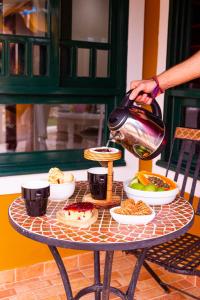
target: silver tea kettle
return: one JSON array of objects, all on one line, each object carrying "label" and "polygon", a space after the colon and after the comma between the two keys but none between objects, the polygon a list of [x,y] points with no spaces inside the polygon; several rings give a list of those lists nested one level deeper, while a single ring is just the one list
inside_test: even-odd
[{"label": "silver tea kettle", "polygon": [[155,99],[151,103],[152,112],[149,111],[139,106],[135,105],[135,102],[129,99],[132,90],[128,91],[122,101],[121,105],[111,112],[108,121],[108,126],[110,130],[111,135],[110,140],[120,144],[138,158],[144,160],[149,160],[154,158],[160,154],[166,144],[166,131],[165,126],[162,120],[162,116],[160,107]]}]

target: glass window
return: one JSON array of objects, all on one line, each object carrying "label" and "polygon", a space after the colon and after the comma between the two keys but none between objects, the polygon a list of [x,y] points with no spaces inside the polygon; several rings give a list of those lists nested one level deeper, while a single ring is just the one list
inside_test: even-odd
[{"label": "glass window", "polygon": [[[105,145],[109,134],[106,124],[108,116],[116,105],[121,101],[121,96],[125,91],[125,73],[124,66],[126,61],[127,39],[126,33],[128,25],[128,0],[27,0],[0,0],[0,91],[2,95],[0,109],[0,176],[19,174],[47,172],[54,164],[65,170],[70,169],[84,169],[95,162],[85,160],[83,156],[83,149],[98,146]],[[116,164],[125,164],[122,160]],[[51,25],[51,29],[47,25]]]},{"label": "glass window", "polygon": [[32,59],[32,63],[33,75],[47,75],[47,46],[45,45],[33,45],[32,50],[32,55],[33,55]]},{"label": "glass window", "polygon": [[10,43],[9,45],[9,49],[10,57],[9,55],[10,67],[10,74],[15,75],[24,75],[25,73],[25,45],[22,43]]},{"label": "glass window", "polygon": [[22,0],[0,0],[0,33],[7,34],[21,35],[36,36],[45,37],[47,34],[47,16],[48,0],[32,0],[28,1]]},{"label": "glass window", "polygon": [[72,35],[67,37],[68,39],[93,42],[98,42],[107,43],[109,38],[108,39],[109,27],[109,0],[72,0],[72,17],[71,32],[68,33]]},{"label": "glass window", "polygon": [[83,149],[90,147],[94,147],[102,144],[105,105],[87,104],[62,104],[58,105],[42,104],[17,104],[15,105],[0,105],[0,153],[8,152],[23,152],[49,150]]},{"label": "glass window", "polygon": [[108,77],[108,51],[106,50],[97,50],[97,58],[96,73],[96,77]]},{"label": "glass window", "polygon": [[116,2],[112,2],[111,0],[61,0],[61,20],[62,24],[61,31],[61,66],[62,86],[68,86],[68,80],[78,78],[84,82],[85,87],[91,85],[90,80],[95,79],[93,85],[105,86],[105,78],[112,86],[111,77],[114,76],[114,72],[115,66],[111,66],[111,58],[113,50],[111,46],[111,40],[115,40],[113,36],[118,32],[110,32],[110,24],[116,22],[115,18],[115,14],[110,13],[110,8],[115,11]]},{"label": "glass window", "polygon": [[89,49],[79,48],[78,51],[77,68],[77,76],[80,77],[88,77],[89,75],[89,67],[90,55],[90,51]]}]

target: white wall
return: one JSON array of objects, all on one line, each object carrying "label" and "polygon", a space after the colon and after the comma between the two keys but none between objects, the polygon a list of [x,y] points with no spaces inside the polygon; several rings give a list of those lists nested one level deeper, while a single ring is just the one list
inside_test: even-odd
[{"label": "white wall", "polygon": [[[144,8],[145,0],[130,0],[129,19],[128,45],[127,70],[127,90],[129,89],[130,81],[134,79],[138,79],[142,78],[142,72],[143,50],[144,22]],[[35,174],[33,175],[26,175],[16,176],[0,177],[0,194],[18,193],[20,190],[21,183],[30,179],[47,179],[47,174]],[[125,180],[132,177],[138,169],[138,159],[131,154],[125,150],[125,159],[127,164],[126,167],[114,167],[114,178],[117,180]],[[76,180],[86,180],[86,170],[79,171],[72,171],[76,178]]]},{"label": "white wall", "polygon": [[[130,82],[135,79],[142,79],[143,55],[144,30],[144,18],[145,0],[129,0],[129,23],[128,42],[128,46],[127,69],[127,92],[130,88]],[[132,177],[139,168],[139,160],[135,157],[129,152],[125,150],[125,160],[127,164],[125,168],[116,168],[115,172],[117,180],[125,180]]]}]

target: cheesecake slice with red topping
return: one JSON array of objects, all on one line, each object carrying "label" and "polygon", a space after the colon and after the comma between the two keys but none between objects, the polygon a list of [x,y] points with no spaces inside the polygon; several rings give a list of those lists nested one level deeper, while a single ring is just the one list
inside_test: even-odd
[{"label": "cheesecake slice with red topping", "polygon": [[94,206],[92,203],[88,202],[76,202],[78,203],[73,203],[66,206],[63,209],[64,216],[66,220],[81,221],[86,221],[90,219],[93,215]]}]

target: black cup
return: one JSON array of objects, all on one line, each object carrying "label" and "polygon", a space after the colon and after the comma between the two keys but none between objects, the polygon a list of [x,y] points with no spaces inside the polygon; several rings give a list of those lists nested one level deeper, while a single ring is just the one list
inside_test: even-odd
[{"label": "black cup", "polygon": [[93,198],[94,199],[98,200],[102,200],[106,199],[107,187],[107,168],[99,167],[95,167],[97,168],[92,168],[88,169],[88,180],[89,184],[90,192]]},{"label": "black cup", "polygon": [[33,217],[42,216],[46,214],[46,211],[48,202],[48,198],[50,194],[50,187],[48,183],[43,181],[31,181],[26,183],[22,185],[21,190],[23,199],[24,199],[26,210],[28,215]]}]

